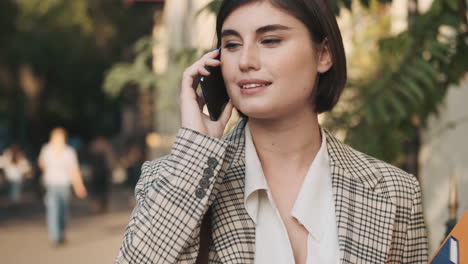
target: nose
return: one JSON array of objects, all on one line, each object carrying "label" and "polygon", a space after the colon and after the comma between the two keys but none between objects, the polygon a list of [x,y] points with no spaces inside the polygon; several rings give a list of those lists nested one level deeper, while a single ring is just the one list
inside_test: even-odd
[{"label": "nose", "polygon": [[239,63],[239,68],[242,72],[246,72],[252,70],[259,70],[260,66],[260,61],[258,51],[256,47],[252,45],[246,46],[248,45],[244,45],[244,47],[241,52]]}]

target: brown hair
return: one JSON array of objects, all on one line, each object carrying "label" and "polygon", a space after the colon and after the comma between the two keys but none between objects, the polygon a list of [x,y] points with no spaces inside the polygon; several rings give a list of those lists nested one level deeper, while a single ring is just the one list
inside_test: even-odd
[{"label": "brown hair", "polygon": [[300,20],[307,27],[312,39],[314,43],[318,44],[323,43],[326,39],[332,57],[333,65],[327,72],[318,75],[318,84],[314,91],[314,98],[315,112],[320,113],[330,111],[335,106],[338,101],[347,80],[346,59],[341,34],[334,14],[331,10],[327,0],[224,0],[217,15],[216,29],[217,39],[217,47],[221,47],[221,31],[225,20],[233,11],[240,7],[250,3],[262,1],[268,1],[274,6],[284,10]]}]

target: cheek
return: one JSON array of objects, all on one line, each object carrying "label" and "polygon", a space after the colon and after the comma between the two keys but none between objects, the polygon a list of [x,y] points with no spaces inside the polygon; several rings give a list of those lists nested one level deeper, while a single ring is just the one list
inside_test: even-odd
[{"label": "cheek", "polygon": [[229,96],[232,97],[233,91],[233,90],[237,88],[236,83],[235,85],[236,78],[236,74],[235,63],[234,63],[227,59],[223,61],[221,68],[222,75],[225,82],[226,88]]},{"label": "cheek", "polygon": [[269,64],[271,65],[270,69],[272,73],[279,82],[280,86],[299,92],[301,95],[312,92],[315,82],[317,71],[316,63],[314,58],[311,53],[303,51],[291,52],[280,57],[275,57],[270,59],[271,61]]}]

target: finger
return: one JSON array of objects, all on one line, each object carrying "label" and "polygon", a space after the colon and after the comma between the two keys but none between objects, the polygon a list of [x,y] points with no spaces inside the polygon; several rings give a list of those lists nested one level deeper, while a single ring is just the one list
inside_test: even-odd
[{"label": "finger", "polygon": [[207,59],[205,62],[205,66],[210,66],[215,67],[220,65],[221,63],[221,61],[216,59]]},{"label": "finger", "polygon": [[210,58],[214,58],[219,55],[219,49],[215,49],[209,52],[202,56],[204,57],[201,57],[207,59]]},{"label": "finger", "polygon": [[199,107],[201,111],[206,103],[205,99],[202,92],[198,92],[200,93],[197,93],[197,102],[199,106]]},{"label": "finger", "polygon": [[[181,94],[188,94],[195,97],[197,95],[192,91],[196,90],[199,84],[199,79],[200,75],[206,75],[206,76],[210,75],[209,71],[204,68],[205,64],[209,66],[216,66],[220,63],[215,61],[219,61],[214,59],[219,53],[219,48],[206,54],[198,61],[184,71],[182,80],[181,85]],[[189,89],[190,86],[193,89]]]},{"label": "finger", "polygon": [[199,78],[194,78],[194,76],[198,76],[198,70],[195,68],[190,67],[184,71],[183,76],[181,84],[181,95],[187,95],[195,97],[196,95],[194,91],[198,86],[199,82]]},{"label": "finger", "polygon": [[211,74],[205,67],[201,67],[199,68],[198,69],[198,74],[200,75],[207,76]]},{"label": "finger", "polygon": [[233,105],[230,99],[226,105],[219,119],[219,120],[223,126],[225,126],[229,120],[232,114],[233,106]]},{"label": "finger", "polygon": [[193,65],[193,66],[187,69],[184,73],[184,75],[182,85],[183,87],[189,85],[192,89],[190,90],[196,90],[199,84],[201,75],[202,76],[209,76],[210,72],[204,67],[200,65]]}]

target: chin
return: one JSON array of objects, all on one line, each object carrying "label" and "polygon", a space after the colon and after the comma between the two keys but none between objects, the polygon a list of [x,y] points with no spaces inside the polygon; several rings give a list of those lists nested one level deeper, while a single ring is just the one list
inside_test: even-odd
[{"label": "chin", "polygon": [[277,113],[270,107],[244,107],[246,106],[240,108],[236,108],[245,115],[250,118],[257,119],[270,119],[275,118],[276,115],[277,117]]},{"label": "chin", "polygon": [[281,115],[279,106],[281,106],[281,102],[278,102],[278,100],[272,100],[273,98],[262,97],[250,98],[233,97],[235,96],[231,97],[232,102],[236,109],[244,114],[250,118],[261,119],[273,119]]}]

